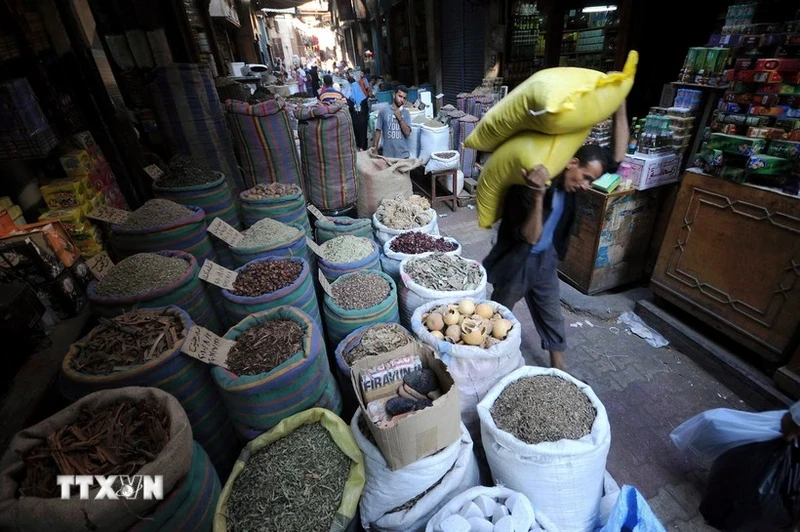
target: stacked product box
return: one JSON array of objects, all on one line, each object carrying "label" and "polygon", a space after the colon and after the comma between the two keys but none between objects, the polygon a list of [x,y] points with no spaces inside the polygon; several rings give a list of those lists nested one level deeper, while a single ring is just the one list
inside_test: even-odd
[{"label": "stacked product box", "polygon": [[103,194],[106,203],[116,208],[127,209],[127,205],[108,162],[100,149],[89,132],[84,132],[73,135],[62,144],[62,149],[59,159],[60,165],[68,177],[86,177],[93,190]]},{"label": "stacked product box", "polygon": [[7,220],[9,224],[17,226],[24,225],[27,223],[22,213],[21,207],[13,202],[9,196],[0,197],[0,216],[3,216]]}]

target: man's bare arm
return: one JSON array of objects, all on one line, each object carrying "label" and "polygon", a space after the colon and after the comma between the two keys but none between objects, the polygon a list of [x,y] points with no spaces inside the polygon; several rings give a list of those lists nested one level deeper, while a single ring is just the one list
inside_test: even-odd
[{"label": "man's bare arm", "polygon": [[613,154],[615,162],[621,163],[626,155],[630,134],[625,101],[614,115],[614,130],[613,134],[614,150]]},{"label": "man's bare arm", "polygon": [[379,147],[379,144],[381,136],[381,131],[380,129],[376,129],[374,133],[373,140],[373,148],[377,151]]},{"label": "man's bare arm", "polygon": [[527,242],[532,245],[537,244],[542,234],[543,222],[543,201],[546,188],[545,187],[546,182],[550,179],[549,173],[543,165],[539,165],[529,172],[522,170],[527,186],[533,190],[533,202],[527,217],[520,228],[520,236]]}]

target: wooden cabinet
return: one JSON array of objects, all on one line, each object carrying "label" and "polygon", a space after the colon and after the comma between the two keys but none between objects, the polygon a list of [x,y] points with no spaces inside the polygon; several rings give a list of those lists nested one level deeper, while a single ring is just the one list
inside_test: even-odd
[{"label": "wooden cabinet", "polygon": [[684,177],[670,220],[651,282],[652,292],[702,320],[755,353],[770,364],[784,364],[795,348],[792,339],[800,322],[800,199],[774,192],[687,172]]},{"label": "wooden cabinet", "polygon": [[579,194],[575,219],[567,255],[559,265],[560,276],[567,282],[586,294],[593,294],[619,286],[638,281],[642,278],[653,231],[667,187],[658,187],[643,191],[632,190],[607,194],[594,190]]}]

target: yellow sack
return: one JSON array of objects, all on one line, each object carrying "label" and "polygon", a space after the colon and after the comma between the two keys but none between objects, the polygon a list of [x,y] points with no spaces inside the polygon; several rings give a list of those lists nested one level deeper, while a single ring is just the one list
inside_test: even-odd
[{"label": "yellow sack", "polygon": [[481,172],[476,196],[479,227],[488,228],[502,215],[502,207],[507,190],[513,185],[525,183],[521,170],[529,170],[539,164],[544,165],[553,177],[561,173],[589,135],[591,128],[586,128],[579,132],[562,135],[547,135],[531,132],[523,132],[506,141],[492,154]]},{"label": "yellow sack", "polygon": [[592,126],[613,115],[622,104],[632,88],[638,62],[638,53],[631,50],[623,71],[609,74],[589,69],[570,67],[551,68],[539,71],[522,83],[488,112],[464,143],[466,147],[484,151],[493,151],[501,144],[515,134],[524,131],[534,131],[547,134],[556,135],[576,132]]},{"label": "yellow sack", "polygon": [[365,481],[365,469],[363,456],[353,437],[349,426],[331,411],[320,408],[311,408],[284,419],[270,430],[248,443],[242,452],[225,484],[216,507],[213,532],[227,532],[227,505],[235,481],[246,466],[249,457],[304,425],[318,423],[329,432],[330,436],[342,452],[352,460],[349,474],[342,496],[342,500],[333,523],[331,525],[330,532],[344,532],[355,516]]}]

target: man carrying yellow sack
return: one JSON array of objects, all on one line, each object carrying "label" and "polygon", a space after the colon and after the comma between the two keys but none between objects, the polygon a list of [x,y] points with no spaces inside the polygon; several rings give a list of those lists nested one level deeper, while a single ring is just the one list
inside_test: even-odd
[{"label": "man carrying yellow sack", "polygon": [[[493,287],[492,299],[510,309],[521,299],[525,299],[542,342],[542,348],[549,351],[552,367],[564,370],[563,353],[566,347],[566,333],[560,304],[559,281],[557,272],[558,262],[565,257],[574,218],[577,193],[588,189],[592,182],[606,173],[614,172],[625,157],[628,140],[628,124],[624,102],[614,116],[613,152],[597,146],[582,146],[562,172],[553,178],[542,164],[529,170],[521,169],[526,184],[512,186],[506,194],[497,242],[483,262]],[[545,186],[552,179],[551,187]]]}]

